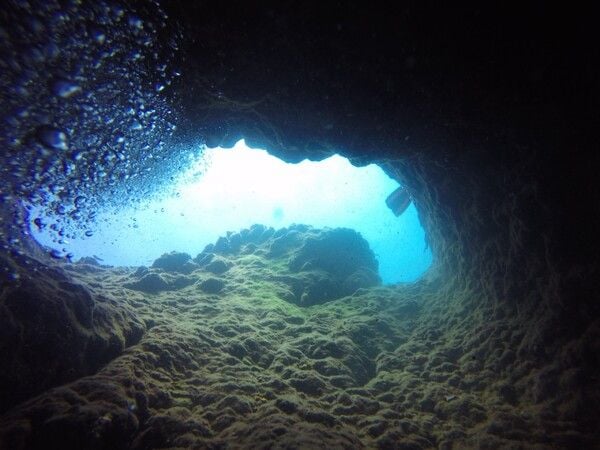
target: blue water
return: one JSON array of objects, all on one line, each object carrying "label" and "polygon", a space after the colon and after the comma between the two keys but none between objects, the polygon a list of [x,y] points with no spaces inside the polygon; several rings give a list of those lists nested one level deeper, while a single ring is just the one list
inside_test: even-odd
[{"label": "blue water", "polygon": [[[44,244],[71,253],[75,259],[85,256],[97,256],[105,264],[124,266],[148,265],[163,253],[175,250],[189,253],[193,256],[228,231],[237,231],[257,223],[280,228],[299,223],[320,227],[345,227],[355,229],[368,241],[379,261],[380,276],[385,284],[415,281],[431,265],[432,255],[425,242],[425,235],[413,204],[398,218],[385,205],[385,198],[400,185],[386,175],[381,168],[373,164],[360,168],[352,166],[348,160],[338,155],[319,162],[304,161],[297,164],[287,164],[262,150],[250,149],[240,140],[233,149],[208,149],[159,197],[145,201],[140,207],[97,212],[97,225],[87,233],[91,235],[57,244],[47,228],[41,231],[34,228],[36,238]],[[54,218],[49,216],[43,219],[50,224]]]}]

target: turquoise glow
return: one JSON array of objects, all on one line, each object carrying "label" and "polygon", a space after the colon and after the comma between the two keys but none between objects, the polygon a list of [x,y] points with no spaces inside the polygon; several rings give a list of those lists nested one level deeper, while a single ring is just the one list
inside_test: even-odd
[{"label": "turquoise glow", "polygon": [[[74,240],[62,246],[76,258],[94,255],[102,259],[104,264],[124,266],[150,265],[160,254],[174,250],[187,252],[193,256],[228,231],[237,231],[257,223],[280,228],[299,223],[320,227],[342,227],[353,228],[362,234],[378,257],[383,283],[409,282],[416,280],[432,263],[432,255],[425,243],[425,235],[413,204],[398,218],[385,205],[385,198],[400,185],[385,174],[381,168],[373,164],[359,168],[352,166],[346,158],[336,155],[319,162],[306,161],[296,164],[287,164],[262,150],[250,149],[241,140],[231,149],[205,149],[201,158],[172,185],[175,195],[163,195],[161,199],[151,200],[142,208],[120,210],[119,214],[98,213],[98,224],[92,236]],[[49,246],[56,247],[51,236],[44,232],[36,232],[36,239]]]}]

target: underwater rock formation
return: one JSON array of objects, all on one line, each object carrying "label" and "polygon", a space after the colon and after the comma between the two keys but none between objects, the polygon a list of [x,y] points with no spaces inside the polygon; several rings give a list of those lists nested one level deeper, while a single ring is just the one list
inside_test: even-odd
[{"label": "underwater rock formation", "polygon": [[153,262],[152,267],[165,270],[166,271],[172,272],[189,273],[194,270],[194,265],[189,254],[180,252],[174,252],[164,254]]},{"label": "underwater rock formation", "polygon": [[[37,369],[42,362],[59,374],[75,367],[68,377],[56,378],[19,398],[7,399],[5,410],[28,397],[29,401],[14,407],[0,419],[0,448],[21,449],[51,445],[74,449],[82,442],[95,448],[218,447],[237,441],[240,448],[257,447],[270,434],[305,449],[325,444],[332,448],[396,448],[400,444],[412,448],[450,447],[455,441],[471,447],[470,430],[480,429],[476,439],[496,448],[513,439],[546,440],[548,435],[567,444],[587,442],[583,436],[561,431],[549,417],[540,428],[539,417],[523,409],[529,400],[539,407],[555,394],[560,369],[550,367],[536,372],[532,361],[524,362],[523,333],[513,329],[510,320],[498,318],[468,333],[468,323],[454,324],[451,333],[429,326],[445,320],[445,309],[427,307],[418,296],[438,291],[427,278],[407,286],[378,286],[375,257],[359,234],[349,229],[315,229],[304,225],[275,230],[257,225],[218,239],[219,245],[209,245],[196,259],[197,267],[178,285],[172,281],[148,294],[142,289],[133,289],[131,278],[174,277],[173,273],[156,267],[129,269],[73,264],[50,268],[34,261],[39,273],[51,273],[52,283],[43,276],[30,284],[46,291],[29,297],[40,306],[24,301],[18,286],[8,290],[3,304],[14,314],[3,322],[30,332],[3,367],[4,374],[22,373],[22,365]],[[103,336],[100,326],[113,317],[109,330],[129,330],[125,341],[112,338],[112,347],[103,350],[95,336],[59,333],[70,326],[59,314],[73,311],[65,317],[79,317],[75,328],[89,327],[93,319],[95,332]],[[37,331],[46,318],[57,335],[23,353],[24,346],[46,335]],[[57,309],[50,285],[59,281],[71,292],[62,299],[64,307]],[[565,389],[574,389],[579,378],[577,374],[559,381]],[[365,272],[371,273],[362,284],[347,285]],[[19,313],[18,305],[37,312],[32,318]],[[524,382],[513,383],[515,374],[527,371]],[[561,414],[573,414],[581,405],[575,403]],[[3,386],[25,382],[3,377]],[[94,365],[79,367],[73,361],[93,361]],[[311,303],[305,299],[314,291],[319,297]],[[468,317],[468,312],[458,309],[455,317]],[[222,269],[209,268],[216,261]]]},{"label": "underwater rock formation", "polygon": [[[395,288],[367,288],[379,282],[376,275],[359,288],[349,290],[347,281],[359,272],[376,270],[377,263],[371,250],[358,233],[348,229],[317,229],[298,225],[276,231],[258,225],[218,240],[221,245],[209,245],[196,260],[207,261],[185,277],[196,282],[152,290],[150,296],[133,287],[130,278],[169,277],[168,271],[156,267],[131,269],[90,267],[85,264],[70,264],[53,268],[54,277],[69,279],[84,286],[72,295],[83,300],[89,297],[85,286],[92,286],[99,297],[120,298],[120,304],[111,304],[115,313],[123,308],[134,312],[146,334],[123,354],[119,348],[101,371],[46,392],[15,408],[0,421],[0,440],[9,449],[87,442],[103,448],[124,448],[129,441],[134,449],[174,442],[179,446],[221,445],[253,422],[266,433],[273,423],[290,426],[298,417],[307,424],[289,428],[284,434],[301,446],[308,443],[299,431],[305,426],[335,449],[340,438],[361,446],[354,435],[346,431],[322,431],[320,427],[340,426],[339,414],[360,416],[377,412],[384,405],[375,398],[390,388],[389,382],[366,392],[366,385],[377,377],[377,354],[406,340],[405,333],[412,328],[419,311],[411,301],[393,300]],[[318,273],[338,295],[325,304],[312,305],[286,299],[282,293],[300,285],[303,296],[318,285],[307,283],[306,274]],[[375,303],[383,310],[400,312],[397,325],[369,313]],[[347,400],[335,401],[338,389],[347,390]],[[56,360],[58,370],[70,366],[71,360]],[[269,410],[269,421],[259,418]],[[209,265],[219,261],[219,271]],[[13,365],[6,369],[17,373]],[[380,423],[381,434],[387,428]]]},{"label": "underwater rock formation", "polygon": [[352,294],[358,289],[374,286],[380,283],[377,261],[367,242],[355,230],[345,229],[334,229],[312,235],[308,233],[302,240],[302,244],[300,248],[291,253],[288,265],[291,271],[300,275],[299,282],[294,283],[292,287],[298,292],[297,301],[298,305],[307,306],[317,304]]},{"label": "underwater rock formation", "polygon": [[215,294],[220,292],[225,286],[225,281],[215,278],[207,278],[200,282],[198,286],[203,291],[207,293],[211,293]]},{"label": "underwater rock formation", "polygon": [[0,305],[0,327],[1,331],[0,352],[2,359],[0,366],[0,385],[2,389],[0,400],[0,413],[5,411],[16,404],[55,386],[66,383],[95,372],[106,363],[119,355],[125,348],[138,342],[145,328],[135,311],[126,305],[119,305],[118,297],[103,295],[93,288],[74,281],[77,273],[108,274],[102,267],[83,264],[71,266],[71,272],[42,264],[33,259],[21,257],[6,259],[3,255],[0,260],[12,269],[13,277],[9,283],[3,284]]},{"label": "underwater rock formation", "polygon": [[[255,223],[251,228],[219,238],[215,244],[210,244],[194,259],[203,269],[217,275],[225,273],[233,265],[224,258],[231,258],[238,253],[244,255],[254,255],[268,259],[263,263],[272,265],[271,273],[264,275],[269,279],[277,280],[285,285],[283,298],[300,306],[308,306],[322,303],[353,294],[358,289],[379,285],[378,263],[367,242],[355,230],[345,229],[317,230],[305,225],[295,225],[276,231]],[[212,280],[209,285],[205,284],[208,280],[200,285],[206,292],[223,289]]]},{"label": "underwater rock formation", "polygon": [[138,290],[142,292],[151,293],[157,293],[161,291],[168,290],[170,287],[169,283],[158,273],[146,273],[138,280],[124,284],[124,286],[130,289]]}]

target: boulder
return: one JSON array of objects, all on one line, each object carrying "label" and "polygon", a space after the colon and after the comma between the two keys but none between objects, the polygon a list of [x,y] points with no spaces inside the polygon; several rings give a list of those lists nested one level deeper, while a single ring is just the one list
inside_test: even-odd
[{"label": "boulder", "polygon": [[165,253],[153,262],[152,267],[171,272],[189,273],[193,271],[196,267],[190,255],[186,253],[173,251],[169,253]]},{"label": "boulder", "polygon": [[209,278],[199,283],[199,287],[203,292],[213,294],[217,294],[223,289],[225,285],[224,281],[216,278]]}]

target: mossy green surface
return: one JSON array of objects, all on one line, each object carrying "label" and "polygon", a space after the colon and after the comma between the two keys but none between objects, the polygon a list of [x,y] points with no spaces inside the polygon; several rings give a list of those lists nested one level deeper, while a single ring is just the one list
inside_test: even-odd
[{"label": "mossy green surface", "polygon": [[[509,447],[526,442],[529,448],[549,448],[548,442],[585,443],[587,438],[572,431],[570,421],[581,408],[583,399],[571,398],[577,378],[555,380],[556,369],[537,366],[535,360],[522,356],[517,359],[513,350],[523,346],[523,336],[509,320],[486,321],[486,309],[467,312],[459,301],[441,308],[443,294],[426,279],[410,285],[363,287],[346,296],[307,306],[297,302],[297,293],[290,292],[299,274],[289,268],[307,239],[327,235],[327,231],[287,229],[252,243],[247,229],[243,238],[227,237],[209,260],[222,262],[223,272],[208,271],[205,256],[199,255],[191,272],[179,274],[156,269],[136,270],[72,264],[60,270],[95,296],[105,297],[117,313],[123,307],[145,325],[144,337],[94,374],[47,391],[7,412],[0,421],[0,432],[3,448],[42,448],[60,445],[64,448],[415,448],[440,448]],[[170,288],[152,293],[132,289],[131,282],[150,273],[162,276]],[[209,292],[201,286],[209,280],[219,280],[222,288]],[[271,251],[274,240],[293,235],[275,254]],[[175,286],[176,277],[183,277],[188,281]],[[235,251],[228,243],[233,240],[240,243]],[[477,315],[483,316],[476,326],[472,322]]]}]

